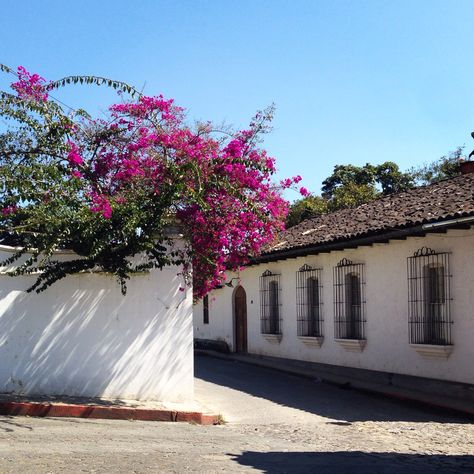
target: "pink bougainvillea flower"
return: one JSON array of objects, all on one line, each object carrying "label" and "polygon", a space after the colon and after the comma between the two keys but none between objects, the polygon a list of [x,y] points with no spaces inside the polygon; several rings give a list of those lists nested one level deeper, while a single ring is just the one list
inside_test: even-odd
[{"label": "pink bougainvillea flower", "polygon": [[[200,298],[224,281],[226,271],[242,269],[249,259],[271,243],[283,227],[289,204],[281,195],[281,189],[295,188],[301,180],[300,175],[282,180],[279,187],[271,180],[276,171],[275,160],[259,147],[259,135],[267,130],[266,122],[271,119],[272,111],[256,114],[247,129],[218,135],[209,122],[192,129],[187,123],[183,109],[161,95],[151,97],[140,95],[136,101],[111,105],[105,118],[93,119],[64,120],[64,141],[61,145],[62,167],[66,166],[66,181],[70,186],[62,196],[77,209],[81,205],[98,215],[84,239],[96,238],[101,241],[97,248],[109,249],[120,244],[126,257],[145,252],[149,262],[156,264],[159,252],[148,252],[156,243],[157,235],[163,234],[163,223],[171,218],[179,220],[186,246],[175,259],[183,266],[182,271],[186,281],[192,268],[194,298]],[[18,81],[11,85],[21,99],[48,104],[49,87],[41,76],[18,68]],[[107,219],[110,232],[104,232],[104,221],[100,218]],[[1,214],[9,215],[13,210],[4,207]],[[300,187],[300,194],[308,195],[306,188]],[[97,235],[93,235],[93,225],[97,225]],[[122,275],[130,269],[122,267]],[[67,192],[78,193],[71,197]]]},{"label": "pink bougainvillea flower", "polygon": [[81,156],[79,147],[74,143],[70,141],[68,143],[69,149],[68,156],[68,160],[71,165],[82,165],[84,162],[82,156]]},{"label": "pink bougainvillea flower", "polygon": [[2,208],[2,210],[1,211],[3,216],[8,216],[15,213],[17,210],[18,209],[17,206],[9,206]]},{"label": "pink bougainvillea flower", "polygon": [[112,208],[108,199],[104,196],[96,193],[92,193],[92,204],[89,209],[93,212],[102,214],[104,218],[109,219],[112,217]]},{"label": "pink bougainvillea flower", "polygon": [[17,93],[19,98],[26,100],[32,100],[38,102],[46,102],[48,99],[48,95],[49,85],[47,85],[45,79],[37,74],[30,74],[22,65],[17,68],[18,81],[12,84],[11,86]]},{"label": "pink bougainvillea flower", "polygon": [[299,191],[302,196],[305,197],[309,196],[310,194],[311,193],[307,190],[308,189],[304,187],[300,187]]}]

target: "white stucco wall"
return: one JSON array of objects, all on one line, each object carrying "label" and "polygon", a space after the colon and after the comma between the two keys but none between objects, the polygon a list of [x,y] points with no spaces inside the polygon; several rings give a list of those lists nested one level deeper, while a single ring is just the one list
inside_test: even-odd
[{"label": "white stucco wall", "polygon": [[[103,274],[83,274],[67,277],[40,294],[24,292],[34,281],[34,276],[12,278],[0,273],[0,392],[30,394],[47,394],[181,402],[193,400],[192,291],[181,292],[182,279],[177,276],[178,268],[169,267],[132,277],[127,283],[128,289],[126,296],[122,295],[114,277]],[[12,254],[0,249],[0,262]]]},{"label": "white stucco wall", "polygon": [[[468,230],[451,230],[444,234],[431,234],[426,237],[415,237],[383,244],[279,261],[249,267],[240,273],[241,283],[247,294],[248,351],[251,353],[411,375],[447,380],[474,383],[474,229]],[[453,350],[448,359],[431,359],[423,357],[409,344],[408,329],[407,258],[424,245],[437,251],[450,252],[451,286],[451,317],[454,323],[452,329]],[[333,267],[344,257],[365,265],[366,321],[366,347],[361,353],[348,351],[334,340],[333,287]],[[297,338],[296,297],[296,272],[305,263],[323,269],[322,276],[323,322],[324,340],[321,347],[309,346]],[[195,338],[223,339],[234,349],[234,338],[232,300],[233,288],[225,287],[213,292],[209,298],[210,304],[209,325],[204,325],[202,319],[202,303],[197,304],[194,309]],[[260,310],[259,277],[267,269],[281,274],[281,297],[282,337],[281,342],[269,342],[260,333]]]}]

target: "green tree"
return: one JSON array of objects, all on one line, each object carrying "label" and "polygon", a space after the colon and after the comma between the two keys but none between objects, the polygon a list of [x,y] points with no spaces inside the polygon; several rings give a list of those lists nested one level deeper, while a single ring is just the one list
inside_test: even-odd
[{"label": "green tree", "polygon": [[328,212],[328,200],[320,196],[311,195],[296,201],[290,206],[286,221],[286,227],[291,227],[307,219],[319,216]]},{"label": "green tree", "polygon": [[332,212],[337,210],[356,207],[360,205],[371,201],[377,198],[380,194],[375,187],[367,184],[360,184],[349,182],[343,186],[336,188],[331,199],[328,203],[328,210]]},{"label": "green tree", "polygon": [[460,162],[463,158],[464,146],[460,146],[451,152],[430,163],[426,163],[419,167],[412,167],[409,171],[417,185],[425,185],[437,182],[444,179],[452,178],[460,174]]},{"label": "green tree", "polygon": [[387,161],[379,165],[367,164],[361,167],[353,165],[336,165],[331,175],[322,182],[321,196],[311,196],[297,201],[291,205],[286,224],[288,228],[308,218],[346,208],[351,208],[373,200],[381,196],[406,190],[416,185],[412,173],[401,171],[396,163]]},{"label": "green tree", "polygon": [[361,167],[350,165],[336,165],[331,175],[322,182],[322,196],[330,201],[333,198],[335,191],[339,188],[352,184],[360,186],[368,186],[375,187],[375,167],[367,163],[365,166]]},{"label": "green tree", "polygon": [[385,195],[401,192],[414,187],[415,184],[413,176],[410,172],[401,172],[397,164],[393,162],[385,162],[375,167],[375,181],[380,186],[382,194]]},{"label": "green tree", "polygon": [[[340,194],[350,197],[351,189],[358,195],[372,195],[376,197],[380,191],[383,196],[395,192],[400,192],[414,186],[412,175],[408,173],[401,172],[397,164],[389,161],[378,165],[373,165],[368,163],[362,167],[351,165],[335,165],[332,175],[325,179],[322,184],[322,195],[328,199],[332,199],[336,190],[342,187],[350,185],[348,189]],[[369,192],[369,187],[374,190]],[[356,186],[363,186],[360,189]],[[351,198],[348,202],[352,202]]]}]

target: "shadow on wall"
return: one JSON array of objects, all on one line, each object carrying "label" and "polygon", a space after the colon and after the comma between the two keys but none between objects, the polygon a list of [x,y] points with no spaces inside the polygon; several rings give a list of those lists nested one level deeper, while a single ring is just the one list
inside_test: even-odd
[{"label": "shadow on wall", "polygon": [[392,474],[411,474],[470,473],[474,472],[474,456],[466,455],[455,455],[451,456],[439,455],[401,454],[397,453],[377,452],[369,453],[357,451],[331,452],[270,452],[266,453],[246,451],[239,455],[230,455],[238,464],[256,469],[260,472],[273,474],[282,473],[298,474],[303,473],[334,474],[371,474],[375,473]]},{"label": "shadow on wall", "polygon": [[178,291],[182,284],[175,269],[170,268],[135,277],[129,281],[127,295],[123,297],[114,277],[96,274],[73,276],[59,282],[40,294],[27,294],[24,290],[31,284],[33,277],[13,278],[0,275],[0,392],[20,394],[44,394],[73,396],[123,398],[150,400],[183,401],[192,398],[192,320],[191,296]]}]

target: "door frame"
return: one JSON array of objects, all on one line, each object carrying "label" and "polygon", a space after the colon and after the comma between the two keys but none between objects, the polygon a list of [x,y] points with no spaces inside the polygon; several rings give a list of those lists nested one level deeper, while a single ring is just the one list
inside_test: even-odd
[{"label": "door frame", "polygon": [[243,291],[245,298],[245,332],[244,339],[242,344],[244,349],[242,353],[248,353],[248,322],[247,299],[247,293],[242,285],[239,284],[234,290],[232,294],[232,300],[233,322],[234,344],[234,352],[238,352],[238,338],[237,321],[236,300],[236,296],[238,291]]}]

